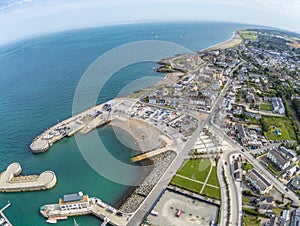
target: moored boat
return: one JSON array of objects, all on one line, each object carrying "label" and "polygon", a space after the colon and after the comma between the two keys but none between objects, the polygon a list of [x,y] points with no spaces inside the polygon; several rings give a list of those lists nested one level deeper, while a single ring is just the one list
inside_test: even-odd
[{"label": "moored boat", "polygon": [[57,222],[57,220],[55,219],[50,219],[46,220],[46,222],[52,224],[56,224]]}]

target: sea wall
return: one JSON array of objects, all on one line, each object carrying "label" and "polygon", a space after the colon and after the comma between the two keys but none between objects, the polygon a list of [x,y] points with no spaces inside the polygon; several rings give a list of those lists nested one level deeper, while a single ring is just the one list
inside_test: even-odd
[{"label": "sea wall", "polygon": [[176,156],[176,152],[172,151],[167,152],[150,158],[153,162],[153,170],[144,178],[143,182],[128,194],[127,200],[123,202],[119,209],[121,212],[128,213],[132,213],[138,209],[138,208],[145,199],[149,194],[154,187],[159,181],[163,174],[173,161],[174,160]]}]

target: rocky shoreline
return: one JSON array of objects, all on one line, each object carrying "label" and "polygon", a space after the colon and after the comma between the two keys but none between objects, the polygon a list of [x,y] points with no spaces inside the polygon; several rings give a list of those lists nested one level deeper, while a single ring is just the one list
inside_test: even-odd
[{"label": "rocky shoreline", "polygon": [[153,169],[144,179],[141,185],[140,185],[136,187],[132,187],[128,193],[122,200],[126,200],[117,204],[118,208],[121,212],[128,213],[132,213],[138,209],[138,208],[148,195],[155,186],[162,176],[163,174],[173,161],[176,157],[176,153],[173,151],[168,151],[168,152],[161,154],[151,158],[151,160],[153,163]]}]

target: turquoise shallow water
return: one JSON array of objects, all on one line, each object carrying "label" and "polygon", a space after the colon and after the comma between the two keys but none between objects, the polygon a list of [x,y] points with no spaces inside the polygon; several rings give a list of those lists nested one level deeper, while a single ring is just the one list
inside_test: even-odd
[{"label": "turquoise shallow water", "polygon": [[[156,39],[173,42],[195,51],[226,40],[231,37],[234,30],[248,26],[235,24],[203,22],[204,23],[165,23],[113,26],[65,32],[31,39],[5,46],[0,47],[0,171],[4,170],[10,162],[19,161],[25,174],[38,173],[48,169],[55,171],[59,182],[54,189],[46,191],[23,193],[0,194],[0,208],[10,199],[12,206],[4,212],[14,225],[46,225],[45,219],[39,214],[39,207],[46,203],[56,203],[63,194],[76,192],[80,190],[92,196],[96,196],[111,204],[115,204],[126,192],[129,187],[115,183],[100,176],[91,169],[81,156],[74,138],[65,139],[53,146],[48,152],[38,155],[33,155],[29,148],[32,139],[42,131],[59,121],[72,115],[72,102],[76,86],[81,76],[89,65],[100,55],[113,48],[132,41]],[[154,73],[153,68],[157,65],[153,62],[146,62],[129,66],[116,73],[107,83],[98,99],[98,103],[114,98],[125,85],[141,77],[149,75],[162,78],[163,74]],[[111,127],[105,127],[98,130],[100,136],[107,149],[120,160],[126,162],[135,152],[123,146],[117,139]],[[99,225],[99,221],[90,215],[83,217],[76,217],[77,222],[81,225]],[[139,178],[144,172],[132,172],[128,177],[133,181]],[[73,225],[73,219],[62,221],[57,225]],[[107,170],[119,171],[108,163],[107,163]],[[132,89],[149,86],[152,82],[148,82]],[[85,138],[89,140],[89,134]]]}]

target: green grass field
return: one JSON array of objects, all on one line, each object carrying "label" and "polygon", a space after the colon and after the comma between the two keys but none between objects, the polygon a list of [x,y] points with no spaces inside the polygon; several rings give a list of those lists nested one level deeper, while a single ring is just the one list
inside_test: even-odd
[{"label": "green grass field", "polygon": [[201,182],[205,182],[205,180],[210,170],[210,167],[211,163],[209,159],[198,160],[198,159],[196,160],[190,160],[184,164],[182,168],[177,172],[177,174],[193,179]]},{"label": "green grass field", "polygon": [[[173,185],[190,191],[210,197],[216,199],[220,199],[220,189],[209,186],[206,185],[201,194],[201,190],[203,186],[203,184],[208,176],[211,167],[211,163],[209,159],[205,159],[201,160],[191,160],[187,161],[177,173],[178,174],[172,179],[171,184]],[[211,173],[206,183],[212,185],[219,187],[218,179],[217,177],[216,166],[213,166]],[[180,175],[188,178],[183,178],[177,175]],[[196,180],[196,181],[189,180],[191,179]],[[195,182],[199,180],[199,183]]]},{"label": "green grass field", "polygon": [[273,110],[272,105],[270,102],[265,102],[260,105],[260,110],[271,111]]},{"label": "green grass field", "polygon": [[[264,135],[270,140],[295,140],[296,138],[295,132],[290,122],[287,117],[273,117],[263,116],[262,119],[262,123],[266,126],[263,126],[267,128],[267,131],[264,131]],[[275,133],[276,130],[280,130],[282,135],[278,136]]]},{"label": "green grass field", "polygon": [[180,176],[176,176],[172,179],[171,184],[188,190],[199,194],[203,186],[202,184],[189,180],[188,180],[184,178],[178,177]]},{"label": "green grass field", "polygon": [[242,37],[243,39],[248,40],[246,39],[251,40],[256,40],[258,39],[258,35],[256,31],[240,31],[239,33]]},{"label": "green grass field", "polygon": [[219,182],[217,176],[217,170],[216,166],[213,166],[212,169],[209,179],[208,178],[207,184],[209,184],[219,187]]},{"label": "green grass field", "polygon": [[253,169],[253,166],[249,163],[243,163],[242,167],[243,171],[244,169],[247,173],[248,171]]},{"label": "green grass field", "polygon": [[246,226],[260,226],[260,220],[256,219],[256,217],[251,216],[247,216],[243,215],[243,225]]},{"label": "green grass field", "polygon": [[221,199],[220,189],[214,188],[209,186],[205,186],[205,188],[203,190],[202,194],[209,197],[217,199]]}]

